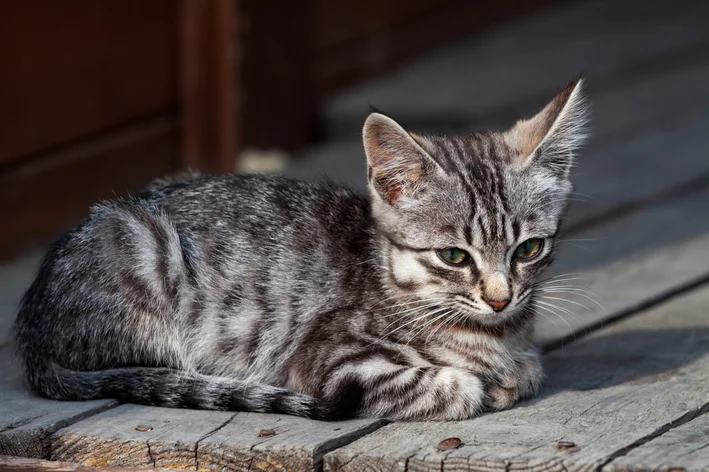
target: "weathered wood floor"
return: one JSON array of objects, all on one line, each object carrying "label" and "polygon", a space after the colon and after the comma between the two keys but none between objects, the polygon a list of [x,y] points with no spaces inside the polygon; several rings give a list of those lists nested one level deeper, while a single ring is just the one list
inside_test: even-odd
[{"label": "weathered wood floor", "polygon": [[[574,173],[577,192],[562,239],[562,252],[551,275],[567,275],[568,283],[585,291],[542,312],[537,339],[545,349],[547,378],[543,394],[512,409],[460,423],[390,423],[366,418],[327,424],[280,415],[174,410],[119,404],[110,400],[64,403],[35,398],[23,387],[8,335],[16,301],[31,276],[34,259],[0,269],[0,454],[77,463],[90,467],[135,467],[225,470],[259,470],[544,471],[709,471],[709,304],[709,2],[677,0],[667,9],[666,3],[601,0],[558,9],[455,46],[385,78],[338,97],[325,106],[334,139],[310,152],[290,174],[311,177],[321,172],[361,188],[366,179],[357,130],[371,102],[411,126],[469,131],[478,123],[501,126],[533,111],[581,69],[585,72],[594,109],[593,136]],[[443,451],[436,447],[445,438],[460,438],[461,447]],[[35,460],[24,467],[45,466]]]}]

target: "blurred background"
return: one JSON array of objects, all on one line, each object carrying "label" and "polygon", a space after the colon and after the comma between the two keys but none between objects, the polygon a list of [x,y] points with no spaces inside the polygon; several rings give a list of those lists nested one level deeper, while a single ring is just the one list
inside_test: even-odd
[{"label": "blurred background", "polygon": [[0,5],[0,230],[0,259],[8,261],[36,250],[86,215],[90,203],[137,190],[156,177],[190,168],[208,172],[279,172],[312,179],[322,175],[364,189],[364,160],[359,134],[370,105],[386,111],[406,127],[421,131],[468,133],[481,127],[499,129],[535,112],[582,71],[594,107],[593,138],[574,177],[580,194],[592,196],[583,211],[571,212],[569,227],[585,227],[659,198],[701,188],[708,182],[709,1],[553,0],[466,1],[454,0],[98,0],[24,0]]}]

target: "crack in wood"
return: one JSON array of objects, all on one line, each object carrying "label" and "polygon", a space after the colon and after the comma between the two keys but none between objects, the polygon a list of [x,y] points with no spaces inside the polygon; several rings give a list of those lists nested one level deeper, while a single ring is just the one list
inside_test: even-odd
[{"label": "crack in wood", "polygon": [[619,310],[616,314],[604,317],[596,322],[585,326],[582,328],[544,343],[541,347],[542,353],[545,354],[569,345],[597,331],[636,315],[643,313],[649,309],[654,308],[701,287],[709,282],[709,271],[703,275],[683,284],[671,287],[655,296],[644,299],[635,305],[623,310]]},{"label": "crack in wood", "polygon": [[624,456],[633,450],[661,436],[671,430],[687,423],[701,416],[709,411],[709,401],[700,408],[690,411],[678,418],[662,426],[648,435],[644,436],[625,447],[618,450],[612,454],[596,468],[595,472],[602,472],[602,469],[616,459]]},{"label": "crack in wood", "polygon": [[152,453],[150,445],[150,440],[147,440],[146,443],[147,448],[147,452],[149,459],[149,460],[153,467],[156,467],[156,461],[154,457],[153,458]]},{"label": "crack in wood", "polygon": [[21,427],[26,425],[37,419],[42,417],[42,415],[37,415],[14,422],[10,424],[5,427],[0,429],[0,433],[2,433]]},{"label": "crack in wood", "polygon": [[240,414],[237,412],[230,417],[220,425],[216,428],[207,433],[195,442],[194,455],[195,466],[196,470],[199,470],[199,465],[198,452],[199,444],[206,439],[212,436],[225,427]]},{"label": "crack in wood", "polygon": [[624,202],[607,210],[591,216],[569,226],[560,232],[561,237],[575,234],[609,223],[658,204],[665,204],[670,201],[683,198],[693,194],[699,192],[709,186],[709,172],[704,172],[692,178],[661,190],[661,191]]},{"label": "crack in wood", "polygon": [[313,449],[313,456],[314,472],[322,472],[324,455],[338,448],[346,445],[390,423],[388,420],[380,420],[350,433],[325,441]]}]

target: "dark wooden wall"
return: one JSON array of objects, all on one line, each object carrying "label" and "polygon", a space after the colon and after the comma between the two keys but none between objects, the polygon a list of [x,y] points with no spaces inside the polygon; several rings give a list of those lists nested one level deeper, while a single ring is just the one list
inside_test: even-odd
[{"label": "dark wooden wall", "polygon": [[135,190],[155,177],[189,167],[210,172],[232,172],[239,150],[246,146],[294,150],[317,139],[317,104],[334,90],[382,72],[437,45],[545,5],[556,0],[512,0],[508,2],[475,2],[456,0],[297,0],[22,0],[0,4],[0,248],[0,260],[42,245],[86,215],[91,203]]},{"label": "dark wooden wall", "polygon": [[4,2],[0,9],[0,183],[0,258],[7,258],[44,243],[86,214],[90,203],[134,190],[156,177],[187,167],[219,172],[232,170],[238,136],[236,120],[236,26],[233,0],[65,0],[28,0],[20,2]]},{"label": "dark wooden wall", "polygon": [[0,234],[0,254],[4,256],[45,241],[60,227],[84,214],[88,205],[97,198],[108,197],[177,167],[177,44],[174,26],[177,11],[170,0],[120,0],[121,8],[115,8],[119,2],[26,0],[21,2],[5,2],[0,8],[0,57],[3,63],[0,78],[0,207],[3,230]]}]

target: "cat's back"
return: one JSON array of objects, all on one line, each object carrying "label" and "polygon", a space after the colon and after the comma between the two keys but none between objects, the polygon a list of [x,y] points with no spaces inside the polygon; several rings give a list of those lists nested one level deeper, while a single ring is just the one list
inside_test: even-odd
[{"label": "cat's back", "polygon": [[[196,332],[213,334],[209,324],[223,313],[270,313],[282,319],[291,306],[279,306],[283,300],[317,298],[353,279],[352,266],[371,257],[371,220],[368,200],[332,183],[312,183],[277,177],[249,176],[199,176],[159,183],[130,198],[101,203],[93,207],[90,217],[50,246],[36,278],[20,305],[16,327],[20,350],[29,366],[40,362],[36,356],[47,356],[61,365],[76,369],[100,369],[120,365],[139,365],[153,363],[136,353],[154,350],[159,362],[170,366],[180,350],[170,345],[176,321]],[[233,319],[244,325],[245,315]],[[66,346],[84,346],[80,349],[70,349]]]},{"label": "cat's back", "polygon": [[193,176],[179,180],[162,182],[135,196],[133,200],[139,205],[157,208],[166,213],[177,225],[196,225],[200,226],[234,224],[257,229],[280,228],[297,225],[304,229],[311,225],[313,229],[335,230],[369,225],[369,203],[367,199],[346,188],[327,181],[311,182],[276,176],[248,175],[226,175],[222,176]]}]

